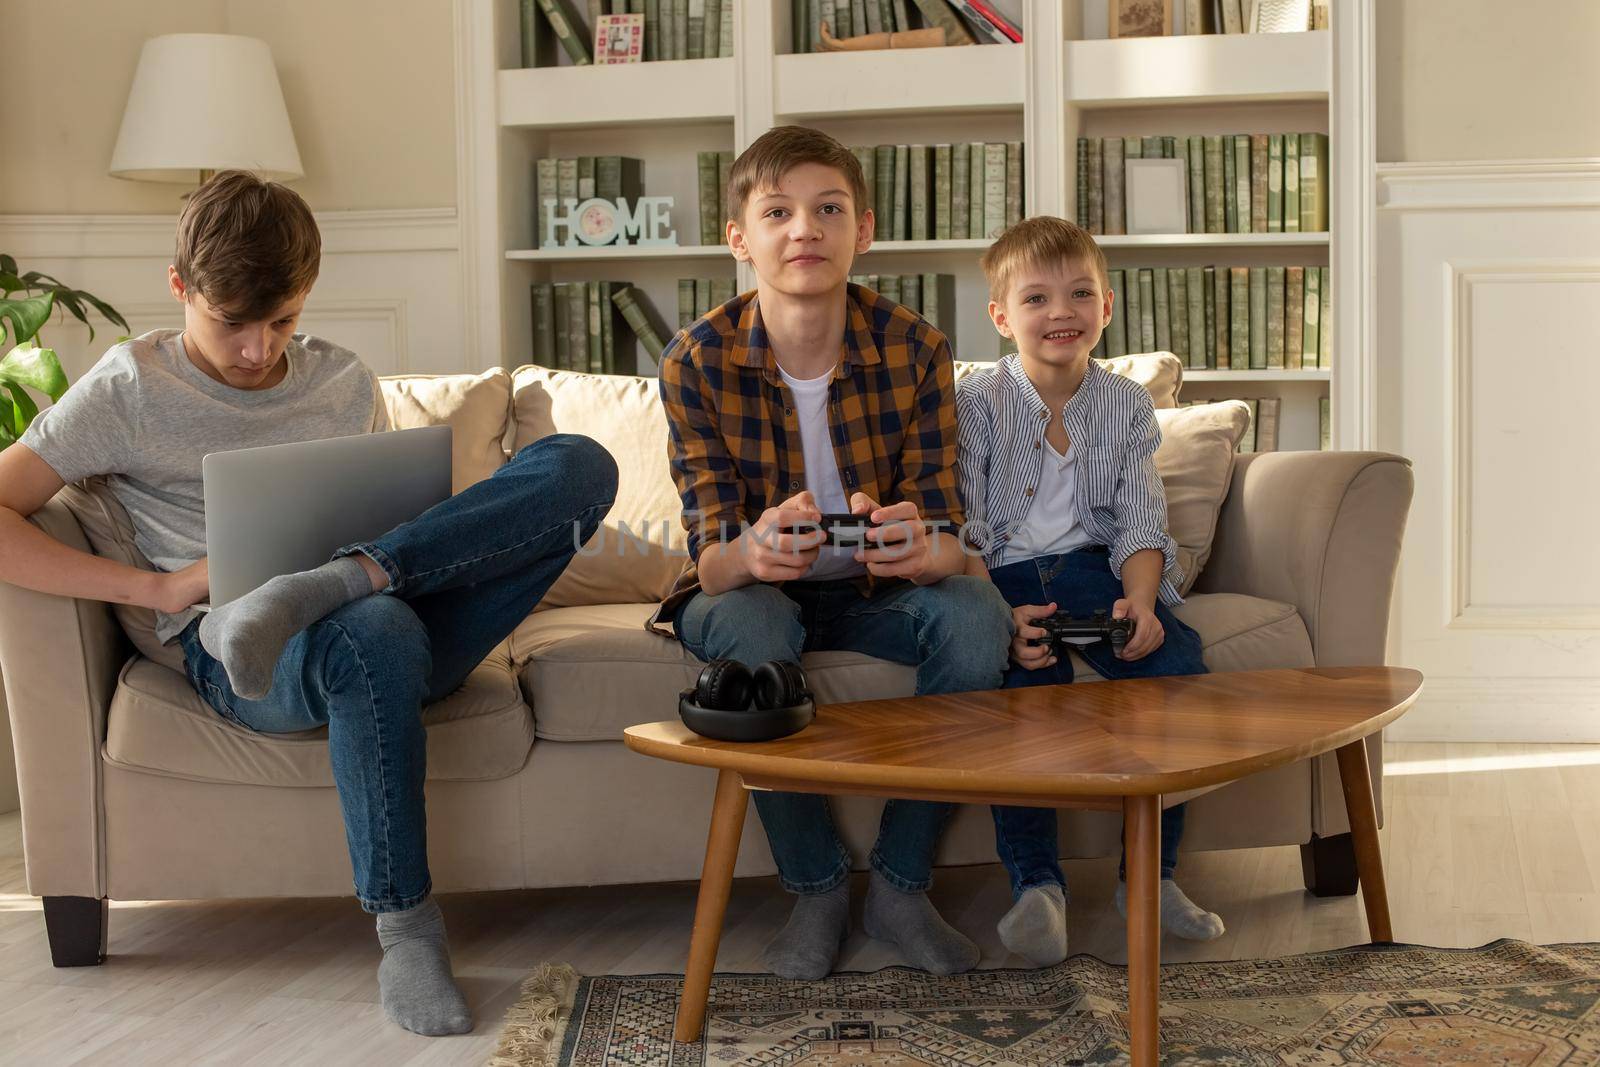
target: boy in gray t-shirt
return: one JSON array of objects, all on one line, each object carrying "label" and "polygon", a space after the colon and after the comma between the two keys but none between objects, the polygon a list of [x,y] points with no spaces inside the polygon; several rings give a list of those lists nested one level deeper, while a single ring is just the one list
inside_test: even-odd
[{"label": "boy in gray t-shirt", "polygon": [[[217,715],[239,728],[276,733],[326,726],[359,901],[379,919],[381,1003],[398,1025],[427,1035],[469,1031],[472,1016],[451,972],[442,917],[432,898],[425,835],[423,705],[447,696],[529,613],[608,513],[616,488],[616,464],[604,449],[583,436],[554,435],[528,446],[488,478],[371,542],[346,546],[317,570],[283,576],[202,616],[192,606],[208,598],[201,461],[210,452],[380,431],[389,427],[377,380],[350,351],[293,331],[318,272],[321,238],[306,203],[285,187],[234,170],[216,175],[191,197],[180,218],[169,287],[183,307],[185,329],[154,331],[116,346],[0,457],[0,580],[55,595],[142,605],[157,611],[159,639],[181,645],[189,682]],[[25,520],[67,483],[102,474],[132,520],[137,545],[157,570],[146,572],[67,548]]]}]

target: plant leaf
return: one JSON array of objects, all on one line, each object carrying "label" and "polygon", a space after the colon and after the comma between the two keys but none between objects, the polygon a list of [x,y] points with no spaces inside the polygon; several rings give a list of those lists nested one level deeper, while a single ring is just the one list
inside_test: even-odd
[{"label": "plant leaf", "polygon": [[0,387],[10,398],[10,410],[6,411],[4,406],[0,406],[1,416],[19,438],[38,414],[38,405],[21,385],[11,382],[0,381]]},{"label": "plant leaf", "polygon": [[111,323],[121,326],[124,330],[131,331],[131,328],[125,318],[111,306],[102,300],[89,293],[82,291],[74,291],[74,295],[88,302],[105,318]]},{"label": "plant leaf", "polygon": [[2,272],[15,275],[18,271],[17,263],[14,258],[6,254],[0,253],[0,272]]},{"label": "plant leaf", "polygon": [[49,320],[54,298],[52,292],[43,295],[20,300],[0,298],[0,343],[4,343],[6,336],[6,322],[10,323],[11,331],[10,335],[13,343],[21,344],[30,340]]},{"label": "plant leaf", "polygon": [[66,390],[68,383],[66,375],[54,350],[27,344],[15,346],[0,362],[0,383],[11,382],[34,389],[49,396],[52,402],[59,400]]}]

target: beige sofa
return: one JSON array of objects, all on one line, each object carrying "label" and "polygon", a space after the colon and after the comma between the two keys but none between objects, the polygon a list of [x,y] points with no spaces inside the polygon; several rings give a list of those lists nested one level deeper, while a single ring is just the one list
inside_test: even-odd
[{"label": "beige sofa", "polygon": [[[644,622],[682,564],[678,504],[666,467],[666,431],[652,379],[588,376],[526,368],[471,376],[386,380],[386,400],[398,426],[446,420],[454,427],[457,489],[491,473],[514,448],[557,430],[591,434],[613,451],[622,470],[618,500],[603,530],[531,617],[451,697],[427,709],[429,846],[436,889],[450,891],[694,879],[700,871],[714,775],[633,755],[618,740],[625,726],[672,716],[676,691],[691,683],[699,665],[673,640],[647,632]],[[349,895],[351,872],[323,735],[257,735],[230,726],[202,705],[138,611],[0,586],[0,660],[15,738],[29,889],[44,898],[53,952],[59,965],[97,962],[104,954],[104,900]],[[1236,411],[1212,411],[1209,438],[1182,430],[1200,409],[1175,407],[1181,370],[1170,356],[1131,357],[1116,368],[1147,382],[1169,438],[1159,457],[1175,513],[1204,535],[1183,550],[1200,577],[1177,614],[1201,634],[1212,670],[1383,662],[1389,603],[1413,477],[1405,459],[1375,453],[1283,453],[1236,457],[1215,428],[1238,425]],[[1191,806],[1185,848],[1199,849],[1306,844],[1308,885],[1330,893],[1355,890],[1337,771],[1327,758],[1248,778],[1199,798]],[[68,545],[129,559],[127,520],[105,493],[68,488],[33,519]],[[819,653],[804,662],[821,703],[911,692],[912,669],[848,653]],[[986,810],[963,810],[940,850],[942,864],[992,862],[992,827]],[[1070,856],[1106,855],[1116,847],[1117,822],[1102,813],[1064,812],[1062,846]],[[875,826],[878,802],[853,797],[837,804],[845,837],[860,858]],[[739,854],[742,876],[773,872],[764,838],[752,817]],[[1209,468],[1221,511],[1191,507],[1207,490],[1184,481],[1183,464]]]}]

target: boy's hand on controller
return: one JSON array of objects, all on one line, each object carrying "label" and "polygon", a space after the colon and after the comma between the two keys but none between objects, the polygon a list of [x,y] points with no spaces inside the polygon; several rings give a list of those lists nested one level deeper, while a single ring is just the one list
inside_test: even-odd
[{"label": "boy's hand on controller", "polygon": [[1112,618],[1117,619],[1130,619],[1134,625],[1134,630],[1119,657],[1125,661],[1138,660],[1157,650],[1164,641],[1164,629],[1152,608],[1136,601],[1124,598],[1116,601],[1112,610]]},{"label": "boy's hand on controller", "polygon": [[866,564],[869,573],[882,577],[901,577],[914,579],[925,570],[930,559],[929,544],[926,527],[914,502],[904,501],[884,508],[866,494],[858,492],[851,496],[851,512],[881,526],[866,533],[867,539],[877,545],[856,551],[855,559]]},{"label": "boy's hand on controller", "polygon": [[[1013,608],[1012,613],[1014,635],[1011,644],[1011,658],[1017,665],[1031,671],[1052,665],[1058,661],[1048,641],[1046,631],[1032,624],[1037,620],[1049,617],[1056,612],[1056,605],[1052,603],[1047,605],[1026,605]],[[1042,640],[1041,644],[1036,645],[1030,644],[1030,640]]]},{"label": "boy's hand on controller", "polygon": [[[798,579],[808,571],[818,556],[818,548],[826,539],[826,534],[814,525],[821,519],[821,513],[811,492],[805,490],[765,510],[751,529],[737,539],[746,556],[745,565],[752,576],[763,583]],[[803,526],[812,527],[803,532],[785,533],[781,531]]]},{"label": "boy's hand on controller", "polygon": [[208,559],[204,558],[177,571],[158,574],[155,581],[155,595],[150,606],[166,614],[176,614],[209,597]]}]

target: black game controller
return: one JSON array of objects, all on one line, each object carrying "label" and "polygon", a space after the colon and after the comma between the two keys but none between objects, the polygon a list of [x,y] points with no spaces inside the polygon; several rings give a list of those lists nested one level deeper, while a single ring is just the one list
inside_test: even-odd
[{"label": "black game controller", "polygon": [[802,534],[820,530],[826,535],[825,544],[836,547],[855,548],[871,547],[873,543],[868,540],[866,532],[880,528],[882,524],[870,522],[866,516],[847,513],[824,513],[816,523],[804,523],[783,528],[781,532],[787,534]]},{"label": "black game controller", "polygon": [[1029,645],[1049,644],[1053,654],[1059,658],[1065,656],[1071,646],[1085,646],[1102,639],[1110,641],[1114,653],[1121,654],[1133,632],[1133,623],[1127,619],[1112,619],[1105,610],[1098,610],[1087,619],[1073,618],[1068,612],[1057,612],[1051,616],[1035,621],[1033,625],[1046,631],[1046,637],[1029,641]]}]

